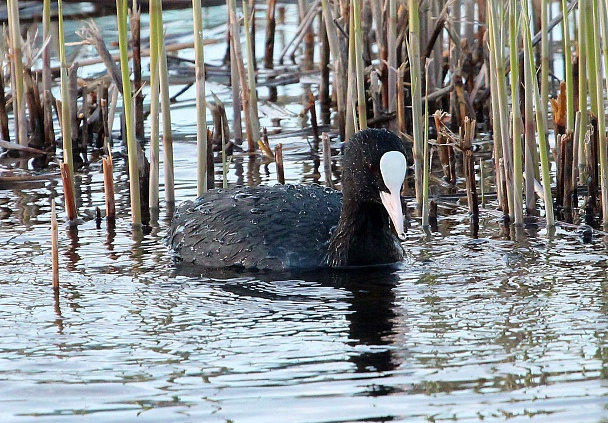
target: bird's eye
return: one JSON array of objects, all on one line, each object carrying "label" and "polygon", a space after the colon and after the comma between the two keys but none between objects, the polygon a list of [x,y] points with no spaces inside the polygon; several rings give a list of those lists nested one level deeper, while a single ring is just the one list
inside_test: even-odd
[{"label": "bird's eye", "polygon": [[371,163],[368,164],[368,169],[370,173],[374,174],[378,174],[379,170],[379,168],[378,166]]}]

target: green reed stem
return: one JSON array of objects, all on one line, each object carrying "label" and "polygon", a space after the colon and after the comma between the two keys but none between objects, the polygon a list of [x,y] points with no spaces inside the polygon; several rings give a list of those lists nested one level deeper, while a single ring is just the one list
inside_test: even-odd
[{"label": "green reed stem", "polygon": [[553,227],[555,224],[551,186],[551,179],[550,174],[551,166],[549,160],[549,153],[546,140],[547,136],[547,129],[546,122],[541,118],[544,114],[545,102],[539,95],[538,88],[538,83],[533,70],[532,63],[534,63],[532,40],[530,29],[529,18],[527,8],[523,6],[524,20],[523,30],[524,40],[524,64],[526,68],[526,77],[525,84],[526,92],[532,92],[536,111],[536,121],[540,154],[541,170],[546,222],[547,228]]},{"label": "green reed stem", "polygon": [[519,31],[519,25],[517,9],[517,4],[515,0],[510,0],[509,5],[509,37],[511,88],[511,101],[513,159],[513,175],[514,225],[523,225],[523,209],[522,188],[523,184],[522,159],[522,118],[520,109],[519,86],[520,82],[518,53],[519,49],[518,39]]},{"label": "green reed stem", "polygon": [[[548,105],[549,99],[549,83],[550,85],[549,76],[550,65],[549,58],[549,42],[548,19],[549,0],[541,0],[541,39],[540,76],[540,99]],[[522,2],[522,9],[531,6],[531,2]],[[548,119],[546,114],[544,116],[545,122],[547,125]]]},{"label": "green reed stem", "polygon": [[[525,107],[524,112],[524,139],[525,151],[524,155],[525,181],[525,193],[526,209],[529,214],[536,209],[536,201],[534,188],[535,174],[538,168],[538,161],[536,157],[536,150],[534,106],[533,101],[534,94],[532,87],[531,79],[536,78],[534,59],[524,53],[524,71],[523,76],[525,89],[524,92],[524,103]],[[522,31],[524,38],[529,36],[530,30],[529,26],[526,26],[528,13],[528,4],[527,0],[521,0],[521,6],[523,13],[523,20]],[[545,102],[545,97],[541,95],[541,101]],[[541,78],[541,94],[543,80]],[[524,45],[524,51],[526,52],[526,45]],[[541,71],[543,66],[541,63]]]},{"label": "green reed stem", "polygon": [[396,90],[398,89],[397,84],[397,40],[397,0],[387,0],[388,2],[387,42],[388,58],[388,108],[389,112],[397,112],[397,97]]},{"label": "green reed stem", "polygon": [[197,193],[199,196],[207,191],[207,127],[206,104],[205,79],[204,54],[203,43],[203,32],[202,9],[201,0],[192,0],[194,27],[195,70],[196,88],[197,134]]},{"label": "green reed stem", "polygon": [[[509,216],[514,217],[514,190],[513,186],[512,147],[509,137],[508,110],[507,112],[508,98],[506,80],[502,75],[506,75],[505,59],[503,55],[504,43],[504,27],[503,23],[505,10],[503,5],[491,0],[488,0],[487,7],[489,14],[489,21],[490,59],[494,61],[495,74],[495,84],[497,89],[492,91],[492,96],[496,95],[496,100],[493,100],[493,104],[497,105],[497,109],[499,113],[499,121],[494,123],[495,133],[495,139],[500,136],[502,148],[504,174],[507,193],[507,207]],[[495,130],[499,127],[499,131]]]},{"label": "green reed stem", "polygon": [[[570,33],[568,18],[569,17],[568,10],[568,0],[561,0],[563,19],[564,55],[565,82],[566,84],[566,105],[567,109],[566,132],[570,132],[574,130],[575,113],[574,100],[573,74],[572,57]],[[548,69],[547,71],[547,80],[548,78]],[[548,57],[547,59],[547,66],[548,64]]]},{"label": "green reed stem", "polygon": [[[228,187],[227,176],[228,171],[228,167],[226,151],[226,140],[225,136],[224,127],[225,127],[224,122],[221,122],[221,130],[222,152],[222,186],[224,189]],[[223,120],[223,115],[221,119]]]},{"label": "green reed stem", "polygon": [[159,47],[161,42],[158,38],[158,34],[162,32],[162,26],[159,31],[160,22],[158,18],[162,12],[159,0],[150,0],[149,6],[150,28],[150,164],[149,187],[149,205],[151,209],[157,209],[159,206],[159,180],[160,168],[159,129],[160,98],[159,75]]},{"label": "green reed stem", "polygon": [[123,106],[124,110],[128,153],[131,210],[132,224],[134,229],[138,229],[141,225],[140,187],[139,182],[138,147],[134,132],[135,125],[129,74],[128,41],[127,30],[127,2],[124,0],[116,0],[117,12],[117,21],[119,37],[120,58],[121,72],[123,84]]},{"label": "green reed stem", "polygon": [[579,181],[581,182],[586,179],[587,172],[585,148],[585,135],[587,131],[587,126],[589,122],[588,110],[587,93],[588,86],[587,79],[587,56],[585,44],[587,29],[585,6],[585,0],[579,0],[578,27],[578,41],[579,45],[578,54],[579,89],[578,98],[579,98],[578,107],[581,112],[580,117],[580,127],[579,136],[577,140],[579,146],[578,151],[578,159]]},{"label": "green reed stem", "polygon": [[250,114],[254,140],[254,144],[257,145],[260,139],[260,126],[258,108],[257,88],[255,78],[255,57],[251,35],[251,30],[248,7],[245,0],[242,0],[244,19],[243,23],[246,41],[247,67],[247,83],[249,87],[250,99]]},{"label": "green reed stem", "polygon": [[423,177],[422,175],[424,142],[422,131],[422,123],[419,118],[422,114],[422,107],[421,88],[420,84],[422,80],[420,57],[420,28],[419,5],[418,0],[408,0],[409,20],[409,47],[408,52],[410,64],[410,75],[412,83],[411,90],[412,94],[413,138],[414,139],[413,146],[416,200],[418,207],[422,206]]},{"label": "green reed stem", "polygon": [[25,108],[25,100],[22,53],[22,41],[20,27],[18,0],[7,0],[10,38],[10,44],[12,52],[12,57],[10,61],[13,65],[11,73],[16,100],[13,104],[18,139],[19,144],[27,146],[28,142],[27,131],[27,124]]},{"label": "green reed stem", "polygon": [[70,108],[68,72],[68,67],[66,59],[64,30],[62,6],[62,1],[58,0],[58,22],[59,44],[60,68],[60,77],[61,97],[62,101],[61,106],[62,115],[61,120],[61,125],[63,149],[63,161],[68,167],[72,192],[74,192],[74,172],[72,146],[72,135]]},{"label": "green reed stem", "polygon": [[159,72],[162,124],[163,154],[165,196],[165,201],[171,204],[175,203],[174,176],[173,141],[172,132],[171,105],[169,91],[169,80],[166,51],[165,46],[165,32],[163,27],[162,10],[162,0],[154,0],[158,2],[158,13],[157,17],[158,21],[155,27],[157,33],[156,36],[159,41],[158,49],[159,59]]},{"label": "green reed stem", "polygon": [[363,58],[363,43],[361,21],[361,0],[352,0],[352,6],[354,29],[354,39],[355,59],[357,83],[357,109],[359,130],[367,129],[366,95],[365,94],[365,82]]},{"label": "green reed stem", "polygon": [[[424,128],[423,167],[423,180],[422,203],[422,227],[426,229],[429,225],[429,176],[430,170],[428,141],[429,123],[429,111],[428,96],[425,95]],[[428,71],[431,60],[426,58],[425,69],[426,86],[428,87],[429,81],[428,82],[429,75]]]},{"label": "green reed stem", "polygon": [[[608,157],[606,133],[606,125],[604,99],[604,80],[601,57],[601,39],[600,30],[590,31],[593,36],[594,64],[596,72],[591,74],[591,79],[596,78],[596,88],[597,92],[596,97],[597,103],[592,106],[596,111],[598,122],[597,126],[598,130],[598,153],[600,164],[600,173],[599,177],[600,181],[601,191],[602,215],[603,227],[608,230]],[[601,15],[604,8],[599,6],[599,0],[593,0],[593,24],[592,28],[600,28],[604,20]]]}]

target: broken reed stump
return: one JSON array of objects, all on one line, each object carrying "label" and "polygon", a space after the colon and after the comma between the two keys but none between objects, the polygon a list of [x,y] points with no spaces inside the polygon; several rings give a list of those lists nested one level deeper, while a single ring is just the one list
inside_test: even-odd
[{"label": "broken reed stump", "polygon": [[319,142],[320,142],[318,126],[315,103],[315,99],[314,95],[310,89],[308,95],[308,103],[307,108],[310,112],[311,122],[313,132],[314,146],[315,150],[318,150]]},{"label": "broken reed stump", "polygon": [[[267,19],[265,48],[264,65],[265,69],[274,69],[274,52],[275,38],[276,20],[275,16],[276,4],[276,0],[267,0],[267,6],[266,19]],[[268,97],[268,101],[275,102],[277,101],[277,87],[273,86],[268,87],[269,92]],[[269,80],[274,79],[274,77],[269,77]]]},{"label": "broken reed stump", "polygon": [[598,183],[599,179],[598,160],[597,129],[597,118],[591,116],[591,124],[585,135],[585,148],[587,168],[587,186],[588,192],[585,209],[585,217],[588,221],[593,219],[598,209],[597,199],[598,195]]},{"label": "broken reed stump", "polygon": [[554,113],[553,114],[555,133],[556,139],[559,139],[559,136],[566,134],[567,116],[567,104],[566,106],[567,95],[566,93],[567,89],[566,84],[563,80],[560,84],[560,91],[556,99],[550,99]]},{"label": "broken reed stump", "polygon": [[471,226],[475,237],[477,235],[479,222],[479,208],[475,177],[475,160],[473,152],[473,144],[472,144],[475,134],[476,121],[465,117],[464,124],[464,135],[461,142],[461,147],[463,155],[463,169],[466,182],[466,186],[468,205],[469,211],[471,215]]},{"label": "broken reed stump", "polygon": [[448,115],[444,112],[437,110],[433,115],[437,135],[437,139],[436,141],[438,154],[444,175],[444,180],[452,186],[456,184],[456,163],[454,151],[450,138],[446,135],[445,130],[447,129],[443,121],[446,117]]},{"label": "broken reed stump", "polygon": [[70,168],[68,163],[60,162],[60,170],[63,186],[64,194],[65,208],[67,216],[68,224],[76,224],[77,214],[74,192],[73,190],[74,186],[71,182],[72,177]]},{"label": "broken reed stump", "polygon": [[332,180],[331,169],[331,148],[329,135],[327,133],[323,133],[322,136],[323,158],[324,173],[325,179],[325,187],[335,188]]},{"label": "broken reed stump", "polygon": [[215,188],[214,167],[213,150],[213,134],[211,130],[207,128],[207,164],[206,169],[207,173],[206,178],[207,176],[207,189],[209,190]]},{"label": "broken reed stump", "polygon": [[274,158],[274,154],[270,146],[268,139],[268,133],[266,128],[264,126],[263,131],[263,135],[262,140],[258,140],[258,145],[260,149],[268,159],[273,160]]},{"label": "broken reed stump", "polygon": [[573,193],[575,190],[573,183],[572,172],[573,174],[573,140],[572,131],[566,134],[561,136],[560,149],[557,177],[557,198],[562,201],[557,203],[561,209],[561,219],[571,224],[573,219],[572,213],[573,209]]},{"label": "broken reed stump", "polygon": [[104,178],[105,203],[106,211],[106,217],[109,223],[114,223],[116,215],[115,202],[114,188],[113,175],[113,162],[111,153],[106,157],[102,157],[102,163]]},{"label": "broken reed stump", "polygon": [[55,200],[51,198],[51,251],[52,273],[52,287],[56,292],[59,288],[59,263],[58,256],[59,258],[58,249],[58,224],[56,215],[56,211]]},{"label": "broken reed stump", "polygon": [[4,69],[3,62],[0,58],[0,139],[6,141],[10,141],[9,125],[9,121],[7,112],[6,107],[5,88],[4,77]]},{"label": "broken reed stump", "polygon": [[321,114],[321,122],[324,124],[330,124],[331,120],[331,112],[330,107],[331,107],[330,84],[330,49],[326,26],[320,23],[319,28],[319,37],[321,41],[320,52],[320,74],[319,99]]},{"label": "broken reed stump", "polygon": [[282,143],[278,143],[274,150],[274,154],[276,166],[277,176],[277,180],[279,184],[285,184],[284,166],[283,157],[283,152],[282,154],[283,147]]}]

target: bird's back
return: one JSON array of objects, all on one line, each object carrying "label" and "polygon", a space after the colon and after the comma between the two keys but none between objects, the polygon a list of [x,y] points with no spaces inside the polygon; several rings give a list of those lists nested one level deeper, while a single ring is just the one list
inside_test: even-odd
[{"label": "bird's back", "polygon": [[308,269],[322,266],[327,249],[331,229],[337,224],[340,215],[341,195],[338,191],[318,186],[279,185],[272,187],[254,187],[212,190],[195,200],[182,203],[177,210],[172,222],[169,241],[178,258],[184,262],[211,268],[235,267],[264,270]]}]

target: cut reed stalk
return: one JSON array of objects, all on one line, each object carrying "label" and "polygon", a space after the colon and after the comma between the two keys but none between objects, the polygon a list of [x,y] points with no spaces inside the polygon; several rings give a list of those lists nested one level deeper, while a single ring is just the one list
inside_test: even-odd
[{"label": "cut reed stalk", "polygon": [[58,240],[58,224],[57,220],[56,211],[55,200],[51,198],[51,251],[52,273],[52,286],[53,290],[58,291],[59,289],[59,263]]},{"label": "cut reed stalk", "polygon": [[[9,142],[10,140],[9,125],[9,121],[7,112],[6,107],[5,86],[4,79],[4,50],[2,47],[2,43],[0,40],[0,139]],[[2,38],[0,35],[0,39]]]},{"label": "cut reed stalk", "polygon": [[519,46],[518,39],[520,25],[516,0],[510,0],[509,5],[509,37],[511,88],[511,102],[512,106],[511,111],[512,121],[513,169],[513,175],[514,225],[523,225],[523,209],[522,188],[523,184],[522,147],[522,120],[520,108],[519,88],[520,84],[518,57]]},{"label": "cut reed stalk", "polygon": [[319,96],[319,101],[321,113],[321,121],[325,124],[329,124],[331,121],[331,116],[330,109],[331,105],[330,86],[330,70],[329,66],[330,60],[330,51],[329,42],[325,25],[321,24],[319,28],[319,37],[321,41],[320,54],[320,60],[319,65],[320,69]]},{"label": "cut reed stalk", "polygon": [[278,143],[274,151],[276,167],[277,175],[277,179],[278,183],[285,185],[284,164],[282,150],[283,148],[282,143]]},{"label": "cut reed stalk", "polygon": [[422,80],[420,50],[420,27],[419,4],[418,0],[408,0],[409,20],[409,46],[408,51],[410,66],[410,71],[412,99],[413,147],[416,200],[417,206],[421,208],[423,200],[422,196],[423,186],[423,158],[424,142],[422,130],[422,123],[419,118],[422,114],[421,86]]},{"label": "cut reed stalk", "polygon": [[335,188],[332,180],[331,169],[331,150],[330,139],[328,134],[324,132],[322,135],[323,159],[324,174],[325,182],[325,187]]},{"label": "cut reed stalk", "polygon": [[262,139],[258,141],[258,146],[263,153],[269,160],[273,160],[274,158],[274,153],[273,153],[269,143],[267,129],[263,127],[262,134]]},{"label": "cut reed stalk", "polygon": [[138,231],[142,227],[139,177],[138,146],[134,131],[135,126],[132,99],[132,95],[129,74],[128,45],[127,28],[127,4],[125,0],[116,0],[117,12],[117,23],[119,36],[120,58],[121,72],[123,84],[123,107],[125,119],[126,133],[128,152],[130,192],[131,218],[134,231]]},{"label": "cut reed stalk", "polygon": [[579,150],[578,158],[579,180],[581,183],[585,180],[587,175],[586,170],[587,170],[585,149],[585,138],[587,127],[589,123],[587,95],[588,84],[587,71],[587,55],[585,46],[587,30],[587,14],[585,8],[585,0],[579,0],[578,27],[578,41],[579,45],[578,52],[578,91],[578,108],[581,113],[580,118],[580,128],[578,142]]},{"label": "cut reed stalk", "polygon": [[114,190],[113,173],[113,162],[111,152],[107,156],[102,158],[102,164],[104,179],[105,205],[106,212],[106,216],[107,220],[114,220],[116,215],[115,200]]},{"label": "cut reed stalk", "polygon": [[198,165],[197,180],[197,192],[200,197],[207,190],[207,132],[206,109],[205,74],[203,42],[203,32],[202,9],[201,0],[192,0],[194,16],[194,27],[195,61],[196,97],[197,123],[197,161]]},{"label": "cut reed stalk", "polygon": [[[267,0],[267,6],[266,17],[267,21],[266,26],[266,37],[265,46],[264,65],[265,69],[274,69],[274,51],[275,39],[276,21],[275,16],[276,4],[276,0]],[[269,91],[268,100],[274,102],[277,98],[277,87],[269,87]]]},{"label": "cut reed stalk", "polygon": [[[475,131],[476,121],[466,117],[464,124],[464,135],[462,140],[463,164],[467,190],[467,196],[469,212],[471,215],[471,222],[475,236],[477,234],[479,222],[479,208],[478,199],[475,176],[475,161],[473,151],[473,140],[475,136]],[[480,181],[483,185],[483,180]]]},{"label": "cut reed stalk", "polygon": [[70,183],[71,178],[69,164],[65,163],[60,163],[60,171],[63,184],[64,192],[64,196],[65,208],[67,216],[68,224],[72,225],[76,223],[77,215],[74,192],[73,187]]}]

